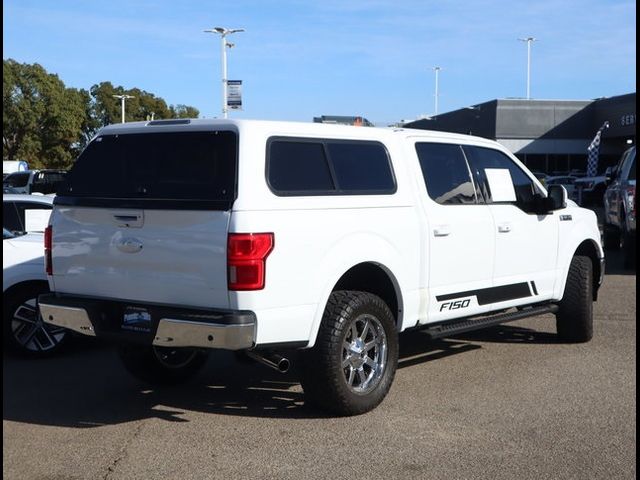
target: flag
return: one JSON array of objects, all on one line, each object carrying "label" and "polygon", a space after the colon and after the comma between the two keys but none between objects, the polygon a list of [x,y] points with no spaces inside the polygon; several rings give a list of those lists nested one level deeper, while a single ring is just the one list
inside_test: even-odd
[{"label": "flag", "polygon": [[604,129],[609,127],[609,122],[604,122],[604,123],[597,132],[594,138],[588,148],[587,177],[592,177],[596,176],[598,167],[599,153],[602,132]]}]

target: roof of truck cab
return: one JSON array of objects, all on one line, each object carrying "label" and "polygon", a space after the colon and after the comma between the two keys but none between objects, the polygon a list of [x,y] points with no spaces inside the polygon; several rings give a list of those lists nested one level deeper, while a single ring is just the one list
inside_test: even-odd
[{"label": "roof of truck cab", "polygon": [[98,135],[103,134],[145,133],[154,131],[175,132],[193,130],[212,130],[226,127],[239,131],[247,129],[252,129],[272,134],[293,135],[328,136],[339,136],[368,139],[376,137],[386,138],[397,137],[415,137],[441,139],[454,141],[473,142],[493,144],[496,143],[485,138],[454,133],[397,127],[371,127],[328,124],[309,122],[293,122],[262,120],[236,119],[172,119],[168,120],[161,120],[113,124],[101,129]]}]

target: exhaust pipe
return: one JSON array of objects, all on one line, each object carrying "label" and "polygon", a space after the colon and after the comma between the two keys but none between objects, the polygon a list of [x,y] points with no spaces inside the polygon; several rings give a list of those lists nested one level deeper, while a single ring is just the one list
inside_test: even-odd
[{"label": "exhaust pipe", "polygon": [[265,365],[282,373],[288,372],[290,365],[290,361],[286,358],[276,353],[267,352],[261,353],[254,351],[246,351],[246,354],[251,358]]}]

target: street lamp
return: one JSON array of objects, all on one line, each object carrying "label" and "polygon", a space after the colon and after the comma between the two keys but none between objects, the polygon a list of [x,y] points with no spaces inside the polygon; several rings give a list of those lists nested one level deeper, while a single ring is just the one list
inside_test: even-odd
[{"label": "street lamp", "polygon": [[121,123],[125,123],[125,103],[126,99],[135,98],[134,96],[124,94],[122,95],[115,95],[114,93],[113,97],[118,98],[121,100]]},{"label": "street lamp", "polygon": [[441,69],[441,67],[440,66],[436,66],[432,68],[435,72],[435,96],[434,94],[435,100],[435,110],[434,115],[438,115],[438,110],[439,88],[439,73]]},{"label": "street lamp", "polygon": [[538,39],[531,37],[527,37],[525,38],[518,38],[519,41],[527,42],[527,93],[526,97],[529,101],[530,97],[530,81],[531,59],[531,44]]},{"label": "street lamp", "polygon": [[212,29],[207,29],[203,31],[206,33],[220,34],[221,38],[222,73],[222,108],[223,118],[228,118],[227,99],[227,66],[226,47],[231,48],[235,45],[226,41],[226,36],[238,32],[244,32],[244,29],[229,29],[221,27],[215,27]]}]

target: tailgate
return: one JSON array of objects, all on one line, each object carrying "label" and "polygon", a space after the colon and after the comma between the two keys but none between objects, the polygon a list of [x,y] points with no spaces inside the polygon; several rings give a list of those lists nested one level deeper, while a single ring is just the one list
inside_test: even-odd
[{"label": "tailgate", "polygon": [[225,211],[151,210],[86,208],[80,207],[57,207],[52,215],[53,243],[53,287],[56,292],[150,303],[206,307],[228,308],[226,258],[226,243],[230,213]]}]

